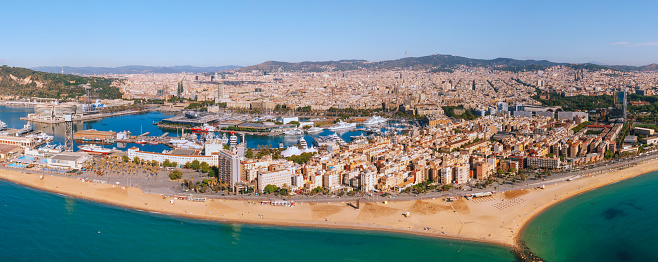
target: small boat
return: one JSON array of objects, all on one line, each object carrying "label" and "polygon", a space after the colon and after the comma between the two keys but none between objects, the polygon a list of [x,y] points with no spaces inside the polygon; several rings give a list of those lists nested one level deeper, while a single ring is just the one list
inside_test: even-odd
[{"label": "small boat", "polygon": [[146,144],[148,143],[144,140],[139,140],[141,141],[137,141],[134,143],[139,144]]},{"label": "small boat", "polygon": [[151,145],[158,145],[158,142],[154,141],[149,141],[148,144]]}]

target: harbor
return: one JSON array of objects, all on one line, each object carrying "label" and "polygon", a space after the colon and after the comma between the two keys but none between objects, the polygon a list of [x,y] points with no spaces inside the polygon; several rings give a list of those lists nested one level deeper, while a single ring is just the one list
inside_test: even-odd
[{"label": "harbor", "polygon": [[[316,139],[335,135],[345,142],[349,142],[354,138],[365,137],[375,135],[387,135],[393,132],[399,132],[395,124],[370,126],[354,123],[347,128],[331,128],[332,119],[323,118],[307,119],[298,119],[304,121],[313,120],[317,123],[322,123],[321,127],[300,128],[287,124],[277,124],[268,121],[275,121],[278,117],[223,113],[209,117],[199,116],[197,124],[213,126],[214,130],[210,132],[202,130],[195,130],[191,127],[163,123],[165,119],[191,119],[180,112],[176,114],[149,109],[140,111],[122,112],[107,114],[99,114],[94,118],[85,118],[73,124],[74,131],[74,149],[78,151],[80,146],[91,144],[107,149],[124,151],[132,147],[138,147],[141,151],[156,152],[161,152],[172,149],[171,140],[184,138],[202,146],[205,140],[219,138],[224,134],[237,133],[244,136],[247,147],[252,148],[264,147],[277,148],[282,146],[287,147],[298,144],[301,137],[310,144],[316,144]],[[52,137],[50,142],[55,146],[64,144],[64,135],[65,131],[63,123],[43,121],[28,121],[27,116],[34,113],[34,109],[27,106],[0,106],[11,112],[4,115],[2,120],[8,123],[8,129],[4,131],[14,135],[16,131],[28,124],[33,127],[36,133],[42,133]],[[234,130],[246,127],[257,128],[262,128],[266,131],[256,131]],[[365,119],[350,119],[355,122],[363,123]],[[273,127],[280,129],[274,131]]]}]

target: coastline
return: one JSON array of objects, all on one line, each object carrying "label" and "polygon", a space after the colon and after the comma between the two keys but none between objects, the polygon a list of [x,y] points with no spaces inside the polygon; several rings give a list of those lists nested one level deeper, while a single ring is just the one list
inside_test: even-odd
[{"label": "coastline", "polygon": [[[163,195],[142,193],[141,189],[86,182],[72,178],[46,176],[41,181],[38,174],[22,173],[18,171],[0,170],[0,178],[32,188],[122,207],[148,212],[227,223],[258,224],[281,226],[351,229],[374,231],[382,231],[475,242],[483,242],[515,248],[521,234],[529,222],[548,208],[576,195],[616,182],[658,170],[658,158],[625,169],[579,178],[573,181],[547,184],[545,189],[526,189],[497,193],[492,197],[469,200],[462,198],[449,203],[439,199],[400,201],[389,199],[387,204],[380,202],[362,202],[360,210],[353,208],[346,202],[299,203],[292,207],[262,205],[256,202],[241,200],[210,199],[205,202],[194,202],[174,199],[174,204],[170,205],[171,198],[163,199]],[[404,217],[405,212],[410,212],[410,217]]]}]

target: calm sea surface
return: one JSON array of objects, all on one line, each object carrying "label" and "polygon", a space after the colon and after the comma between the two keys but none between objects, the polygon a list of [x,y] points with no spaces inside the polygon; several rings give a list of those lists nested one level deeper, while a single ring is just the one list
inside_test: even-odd
[{"label": "calm sea surface", "polygon": [[658,261],[658,210],[657,194],[658,186],[658,172],[654,172],[591,191],[567,200],[544,212],[529,224],[528,228],[522,233],[522,238],[534,253],[550,262],[567,261]]},{"label": "calm sea surface", "polygon": [[[181,136],[176,130],[167,130],[159,128],[153,124],[175,115],[159,112],[147,112],[149,113],[119,116],[106,118],[100,120],[74,124],[74,131],[81,130],[94,129],[104,131],[113,131],[118,132],[125,131],[129,131],[134,135],[138,135],[149,131],[149,136],[160,136],[168,131],[170,137]],[[26,117],[28,113],[34,113],[33,107],[0,106],[0,120],[6,122],[9,128],[21,128],[28,122],[19,119],[21,117]],[[247,146],[251,148],[256,148],[260,145],[269,146],[277,148],[281,142],[287,147],[299,143],[300,136],[264,136],[246,135]],[[35,130],[44,132],[55,137],[53,144],[64,144],[64,138],[65,128],[63,124],[55,125],[50,125],[33,123]],[[158,152],[169,149],[169,147],[162,145],[142,145],[129,143],[123,144],[103,145],[108,148],[118,147],[116,148],[122,150],[135,146],[139,148],[143,151]],[[318,136],[323,136],[335,133],[324,129],[320,134],[304,135],[304,138],[310,146]],[[348,142],[351,140],[351,136],[358,136],[365,133],[361,131],[339,132],[342,139]],[[223,134],[218,133],[219,137]]]},{"label": "calm sea surface", "polygon": [[429,238],[389,233],[347,230],[337,230],[230,224],[192,220],[123,209],[36,190],[0,180],[0,261],[313,261],[513,261],[513,257],[507,248],[488,244]]}]

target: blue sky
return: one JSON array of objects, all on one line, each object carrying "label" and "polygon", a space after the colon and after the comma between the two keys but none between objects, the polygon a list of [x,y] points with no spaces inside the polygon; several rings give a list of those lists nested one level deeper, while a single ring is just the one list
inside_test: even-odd
[{"label": "blue sky", "polygon": [[658,62],[658,25],[655,21],[658,1],[503,1],[227,1],[24,1],[5,0],[1,4],[2,29],[0,33],[0,64],[25,67],[42,66],[103,66],[148,65],[162,66],[183,65],[207,66],[236,65],[246,66],[272,60],[293,62],[350,59],[363,59],[374,61],[396,59],[407,56],[423,56],[436,53],[488,59],[503,57],[519,59],[544,59],[557,62],[598,62],[610,64],[644,65]]}]

